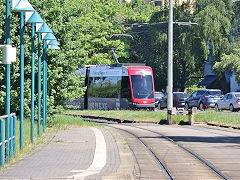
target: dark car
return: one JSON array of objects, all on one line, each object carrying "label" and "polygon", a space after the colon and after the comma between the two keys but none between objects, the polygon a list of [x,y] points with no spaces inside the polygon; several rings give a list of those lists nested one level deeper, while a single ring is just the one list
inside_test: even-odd
[{"label": "dark car", "polygon": [[164,95],[162,92],[155,92],[155,106],[157,106],[160,99],[162,99]]},{"label": "dark car", "polygon": [[221,90],[217,89],[202,89],[195,91],[186,101],[185,105],[185,109],[190,109],[188,108],[196,107],[200,109],[198,110],[203,110],[209,107],[215,107],[216,102],[223,97],[223,94]]},{"label": "dark car", "polygon": [[[177,108],[180,107],[184,107],[185,105],[185,103],[186,99],[190,96],[186,93],[182,92],[173,92],[173,106]],[[162,109],[167,107],[167,95],[166,95],[159,101],[158,105],[158,109]]]}]

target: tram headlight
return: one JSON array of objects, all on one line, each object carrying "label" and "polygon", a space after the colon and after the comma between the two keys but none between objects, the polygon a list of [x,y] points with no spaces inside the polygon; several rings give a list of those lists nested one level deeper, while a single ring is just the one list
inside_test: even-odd
[{"label": "tram headlight", "polygon": [[133,102],[133,105],[136,105],[140,103]]}]

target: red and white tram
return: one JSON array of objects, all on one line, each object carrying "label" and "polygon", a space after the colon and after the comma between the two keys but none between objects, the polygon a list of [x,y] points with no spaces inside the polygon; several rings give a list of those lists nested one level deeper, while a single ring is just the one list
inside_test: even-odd
[{"label": "red and white tram", "polygon": [[70,104],[75,106],[79,109],[99,109],[103,110],[126,109],[132,109],[139,108],[154,109],[155,105],[155,97],[154,80],[153,75],[152,68],[144,65],[138,64],[113,64],[109,66],[107,65],[95,65],[87,66],[78,70],[81,75],[85,77],[85,85],[87,88],[84,98],[79,98],[72,102],[66,104]]}]

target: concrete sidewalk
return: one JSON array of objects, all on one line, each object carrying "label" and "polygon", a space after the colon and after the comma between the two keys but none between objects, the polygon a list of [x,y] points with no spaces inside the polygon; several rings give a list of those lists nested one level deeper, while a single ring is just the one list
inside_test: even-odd
[{"label": "concrete sidewalk", "polygon": [[5,173],[0,172],[0,179],[84,179],[88,180],[103,179],[107,180],[114,179],[133,179],[134,167],[134,160],[128,146],[124,145],[124,140],[117,132],[105,127],[95,128],[86,127],[82,128],[75,128],[59,131],[49,144],[38,149],[32,154],[26,157],[14,165],[8,167]]}]

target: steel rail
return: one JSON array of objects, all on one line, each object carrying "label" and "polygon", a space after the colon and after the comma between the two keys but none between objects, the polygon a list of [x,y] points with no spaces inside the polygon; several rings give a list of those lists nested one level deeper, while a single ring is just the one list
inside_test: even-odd
[{"label": "steel rail", "polygon": [[168,180],[173,180],[174,178],[171,174],[167,168],[159,159],[155,154],[153,151],[151,151],[149,147],[138,137],[133,133],[130,132],[126,130],[115,127],[109,126],[111,125],[105,125],[122,131],[128,132],[126,133],[130,134],[136,138],[144,147],[149,153],[153,158],[154,160],[160,168]]},{"label": "steel rail", "polygon": [[187,148],[182,145],[178,143],[172,139],[158,132],[157,132],[147,129],[139,127],[135,127],[135,126],[133,127],[137,128],[151,132],[159,135],[171,142],[173,143],[184,150],[192,155],[203,163],[207,166],[222,178],[226,180],[227,180],[231,179],[229,178],[216,168],[210,163],[206,160],[204,159],[200,156]]},{"label": "steel rail", "polygon": [[[148,129],[143,128],[134,126],[135,127],[136,128],[148,131],[159,135],[171,142],[173,143],[184,150],[189,153],[193,156],[199,160],[208,167],[212,170],[223,179],[227,180],[231,179],[229,178],[216,168],[210,163],[206,160],[204,159],[200,156],[187,148],[182,145],[178,143],[172,139],[158,132],[153,131]],[[122,130],[127,132],[130,134],[134,135],[136,137],[134,134],[129,132],[125,130]],[[126,125],[124,126],[129,126],[133,127],[133,126],[124,124]],[[102,116],[101,119],[104,119]],[[117,122],[120,123],[122,124],[122,122]],[[154,154],[153,151],[152,153]],[[107,121],[106,123],[108,123]],[[118,129],[120,128],[116,128]],[[166,168],[165,170],[167,170]],[[121,130],[123,129],[120,129]]]},{"label": "steel rail", "polygon": [[169,173],[167,169],[161,162],[154,153],[154,152],[150,150],[150,149],[141,139],[137,137],[137,138],[145,148],[150,154],[154,159],[155,161],[160,167],[162,171],[167,178],[168,180],[172,180],[174,179],[170,173]]}]

